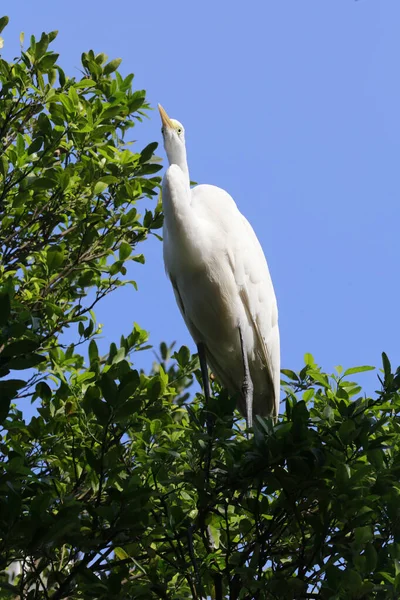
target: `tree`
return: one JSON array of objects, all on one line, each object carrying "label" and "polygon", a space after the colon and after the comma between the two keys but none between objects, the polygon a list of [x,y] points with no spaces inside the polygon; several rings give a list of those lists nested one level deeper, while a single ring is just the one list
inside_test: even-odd
[{"label": "tree", "polygon": [[[146,347],[148,335],[137,325],[102,357],[95,342],[99,331],[93,310],[103,297],[126,283],[127,261],[145,261],[136,247],[162,225],[154,142],[137,154],[129,149],[126,137],[148,112],[144,91],[131,91],[133,76],[122,77],[118,70],[120,62],[90,51],[82,55],[82,78],[67,78],[50,48],[56,32],[34,38],[14,63],[0,59],[0,142],[0,230],[2,253],[0,283],[0,598],[42,599],[81,598],[163,598],[300,599],[397,598],[400,590],[400,458],[398,429],[400,370],[393,374],[388,358],[383,354],[382,388],[370,399],[348,378],[371,367],[354,368],[328,375],[320,371],[310,354],[300,374],[285,370],[286,411],[278,423],[258,418],[253,434],[247,434],[228,394],[213,381],[212,436],[207,435],[202,394],[189,398],[189,385],[200,377],[197,359],[184,347],[161,345],[159,359],[149,374],[134,369],[134,353]],[[27,423],[15,401],[40,399],[38,413]],[[136,212],[147,198],[152,209]]]}]

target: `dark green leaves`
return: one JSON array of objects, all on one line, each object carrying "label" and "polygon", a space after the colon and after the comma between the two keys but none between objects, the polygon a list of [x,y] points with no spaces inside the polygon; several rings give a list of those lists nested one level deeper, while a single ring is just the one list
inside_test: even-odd
[{"label": "dark green leaves", "polygon": [[51,69],[53,68],[59,57],[59,55],[54,53],[52,53],[44,56],[38,61],[37,66],[38,68],[44,72],[46,72]]},{"label": "dark green leaves", "polygon": [[35,392],[36,395],[43,400],[48,401],[51,399],[52,392],[50,386],[45,382],[41,382],[36,385]]},{"label": "dark green leaves", "polygon": [[23,380],[17,379],[8,379],[6,380],[0,380],[0,426],[8,415],[11,400],[17,396],[19,390],[24,387],[27,383]]},{"label": "dark green leaves", "polygon": [[144,163],[148,162],[153,155],[158,146],[158,142],[153,142],[144,148],[141,153],[140,160],[141,163]]},{"label": "dark green leaves", "polygon": [[112,378],[108,373],[104,373],[101,378],[100,385],[103,396],[106,402],[110,404],[114,404],[117,398],[118,388],[116,384]]},{"label": "dark green leaves", "polygon": [[[122,59],[108,61],[107,56],[89,51],[83,54],[80,81],[66,75],[59,65],[59,55],[51,50],[57,31],[30,37],[30,44],[14,62],[0,61],[0,86],[2,93],[0,116],[4,146],[0,160],[0,176],[3,192],[0,213],[3,277],[0,281],[0,377],[12,376],[11,370],[34,369],[23,396],[40,398],[42,402],[50,402],[51,389],[46,382],[48,376],[61,380],[62,384],[57,393],[63,397],[69,393],[69,384],[61,378],[64,370],[74,367],[77,371],[72,378],[77,386],[87,384],[101,372],[101,361],[93,338],[99,331],[92,309],[107,294],[124,284],[127,271],[124,262],[129,259],[142,263],[145,257],[135,248],[143,239],[143,219],[138,215],[135,203],[158,194],[160,179],[140,174],[143,158],[151,162],[156,143],[149,143],[143,153],[134,145],[125,143],[125,138],[131,139],[129,130],[138,124],[148,107],[144,90],[132,91],[133,74],[124,78],[117,72]],[[89,341],[90,375],[78,372],[84,358],[74,355],[75,343]],[[155,215],[152,204],[146,208],[146,230],[158,225],[159,212]],[[69,348],[61,348],[59,340],[68,329]],[[72,401],[65,410],[68,415],[75,414]],[[0,31],[8,23],[8,17],[0,19]],[[51,411],[54,417],[59,409],[51,402]],[[39,372],[45,374],[39,382]],[[111,261],[117,254],[119,261]]]},{"label": "dark green leaves", "polygon": [[384,369],[385,380],[389,380],[391,375],[391,365],[386,353],[383,352],[382,355],[383,371]]},{"label": "dark green leaves", "polygon": [[27,153],[28,151],[28,155],[38,152],[41,148],[43,144],[44,141],[42,137],[39,136],[32,142],[28,148]]},{"label": "dark green leaves", "polygon": [[95,340],[93,339],[92,339],[89,344],[89,357],[90,365],[93,366],[99,361],[99,354],[97,345]]},{"label": "dark green leaves", "polygon": [[9,18],[8,16],[4,16],[0,18],[0,33],[2,33],[3,29],[6,27],[9,22]]},{"label": "dark green leaves", "polygon": [[181,346],[181,347],[178,352],[174,353],[174,357],[177,361],[180,367],[185,367],[188,363],[190,359],[190,353],[189,349],[185,346]]},{"label": "dark green leaves", "polygon": [[6,362],[7,368],[13,370],[23,370],[28,369],[34,367],[38,365],[46,360],[44,356],[36,353],[30,353],[23,356],[17,356],[12,358]]},{"label": "dark green leaves", "polygon": [[20,355],[25,355],[30,353],[34,351],[38,348],[38,342],[30,339],[25,338],[11,343],[5,346],[1,354],[1,358],[7,357],[7,358]]},{"label": "dark green leaves", "polygon": [[5,397],[10,399],[14,398],[17,392],[20,388],[25,386],[26,382],[24,380],[16,379],[9,379],[0,381],[0,397],[5,399]]},{"label": "dark green leaves", "polygon": [[139,373],[135,370],[126,374],[122,379],[119,387],[118,398],[118,403],[120,404],[132,397],[139,385],[140,379]]},{"label": "dark green leaves", "polygon": [[47,252],[46,261],[50,272],[58,269],[62,264],[64,260],[64,251],[59,247],[52,247]]},{"label": "dark green leaves", "polygon": [[8,293],[6,292],[0,292],[0,326],[6,325],[8,321],[10,313],[11,308],[10,297]]}]

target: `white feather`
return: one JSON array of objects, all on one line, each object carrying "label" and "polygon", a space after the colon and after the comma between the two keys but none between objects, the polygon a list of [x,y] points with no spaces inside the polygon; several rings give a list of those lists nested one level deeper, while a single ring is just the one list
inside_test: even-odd
[{"label": "white feather", "polygon": [[170,164],[163,181],[164,234],[164,260],[167,273],[172,283],[178,305],[188,328],[196,344],[201,342],[205,345],[207,358],[213,372],[230,392],[238,396],[238,408],[246,416],[246,407],[242,391],[244,371],[239,332],[241,328],[253,386],[253,414],[277,416],[279,409],[280,381],[280,347],[277,304],[270,274],[262,248],[250,224],[240,212],[231,196],[220,188],[210,185],[200,185],[190,190],[184,137],[164,130],[164,141]]}]

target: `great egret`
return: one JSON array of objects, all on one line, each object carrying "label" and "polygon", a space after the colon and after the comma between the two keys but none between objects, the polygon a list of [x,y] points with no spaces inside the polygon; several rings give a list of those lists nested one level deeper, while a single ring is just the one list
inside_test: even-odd
[{"label": "great egret", "polygon": [[163,248],[165,267],[173,287],[177,303],[190,333],[198,347],[206,403],[210,397],[207,362],[223,386],[237,396],[238,408],[251,428],[254,415],[277,415],[279,411],[280,381],[280,345],[277,304],[271,277],[262,248],[250,224],[240,212],[231,196],[223,189],[210,185],[201,185],[191,188],[186,154],[184,129],[181,123],[169,117],[163,107],[159,105],[164,143],[169,165],[163,179],[162,196],[164,216]]}]

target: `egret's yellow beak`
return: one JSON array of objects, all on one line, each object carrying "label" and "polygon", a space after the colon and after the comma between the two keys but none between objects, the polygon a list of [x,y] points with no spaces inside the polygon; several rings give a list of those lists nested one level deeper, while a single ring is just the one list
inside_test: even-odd
[{"label": "egret's yellow beak", "polygon": [[170,129],[174,129],[174,126],[166,112],[163,107],[159,104],[158,103],[158,107],[163,126],[164,127]]}]

